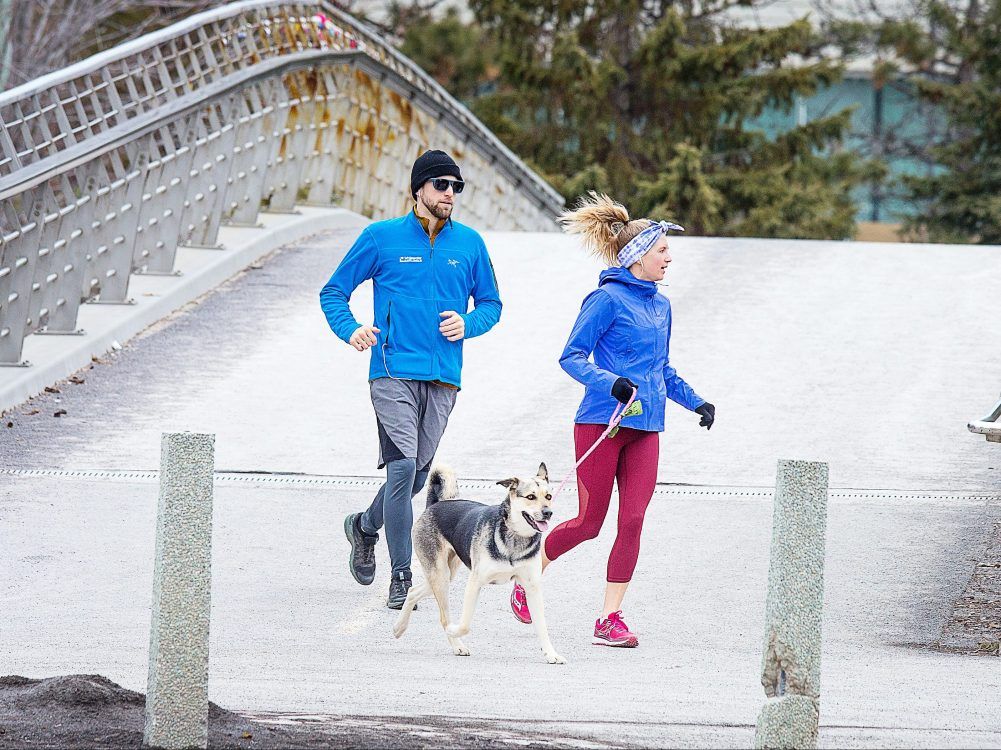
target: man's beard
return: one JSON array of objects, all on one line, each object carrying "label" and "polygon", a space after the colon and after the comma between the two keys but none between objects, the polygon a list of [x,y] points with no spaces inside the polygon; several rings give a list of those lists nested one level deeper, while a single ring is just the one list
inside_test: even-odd
[{"label": "man's beard", "polygon": [[434,205],[430,205],[427,200],[427,199],[422,196],[422,202],[429,212],[439,220],[444,220],[449,218],[452,208],[450,205],[442,205],[442,202],[440,201]]}]

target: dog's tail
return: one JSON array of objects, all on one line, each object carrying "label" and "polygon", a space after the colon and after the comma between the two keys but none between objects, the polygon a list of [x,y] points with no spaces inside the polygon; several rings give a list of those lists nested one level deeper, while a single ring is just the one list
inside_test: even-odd
[{"label": "dog's tail", "polygon": [[455,475],[452,469],[444,465],[439,465],[434,468],[429,476],[427,496],[427,508],[439,502],[454,499],[457,495],[457,484]]}]

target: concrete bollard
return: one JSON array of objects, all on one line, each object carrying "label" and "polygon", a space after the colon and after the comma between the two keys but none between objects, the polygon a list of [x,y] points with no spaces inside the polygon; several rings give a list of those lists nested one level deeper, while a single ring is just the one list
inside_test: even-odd
[{"label": "concrete bollard", "polygon": [[167,750],[208,747],[208,664],[210,604],[212,507],[215,435],[187,433],[164,433],[161,444],[161,466],[154,571],[154,579],[144,739],[145,746]]},{"label": "concrete bollard", "polygon": [[755,748],[816,748],[818,735],[824,557],[828,490],[828,465],[817,462],[779,460],[774,503],[773,527],[766,607],[766,626],[761,680],[768,698],[758,717]]}]

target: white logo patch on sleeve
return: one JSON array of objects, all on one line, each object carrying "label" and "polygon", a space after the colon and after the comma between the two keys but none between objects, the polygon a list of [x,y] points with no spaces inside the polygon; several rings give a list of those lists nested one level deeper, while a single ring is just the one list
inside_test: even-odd
[{"label": "white logo patch on sleeve", "polygon": [[424,259],[420,256],[402,256],[398,259],[400,263],[422,263]]}]

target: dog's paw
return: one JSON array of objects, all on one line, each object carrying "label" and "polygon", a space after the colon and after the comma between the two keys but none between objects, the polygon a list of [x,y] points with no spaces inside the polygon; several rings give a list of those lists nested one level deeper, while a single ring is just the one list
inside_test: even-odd
[{"label": "dog's paw", "polygon": [[460,625],[448,625],[446,629],[446,634],[450,637],[461,637],[467,635],[471,630],[467,627],[463,627]]},{"label": "dog's paw", "polygon": [[392,631],[395,638],[399,639],[405,632],[408,627],[404,624],[397,623],[394,626]]},{"label": "dog's paw", "polygon": [[547,663],[552,664],[566,664],[565,660],[562,656],[555,652],[545,654]]},{"label": "dog's paw", "polygon": [[459,656],[470,656],[470,650],[464,644],[459,644],[453,647],[453,651],[454,655]]}]

